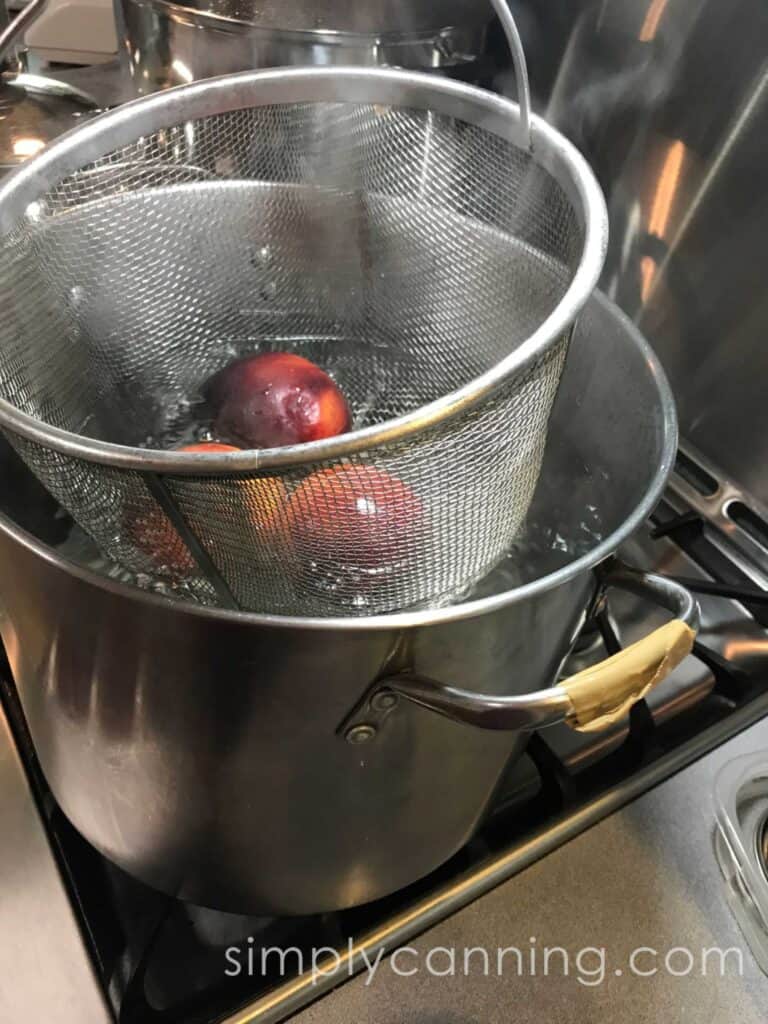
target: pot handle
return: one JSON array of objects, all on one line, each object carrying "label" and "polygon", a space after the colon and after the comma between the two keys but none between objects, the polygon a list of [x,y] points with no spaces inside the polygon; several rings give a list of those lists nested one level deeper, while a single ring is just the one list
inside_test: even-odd
[{"label": "pot handle", "polygon": [[632,706],[663,680],[691,651],[699,622],[699,605],[689,592],[676,582],[657,575],[632,569],[613,559],[602,575],[602,585],[629,591],[650,599],[674,612],[675,618],[640,640],[597,664],[563,680],[550,689],[528,694],[508,697],[476,693],[456,688],[407,672],[379,680],[366,706],[379,711],[392,708],[398,696],[463,723],[493,730],[528,730],[564,721],[576,731],[589,732],[602,730],[625,716]]},{"label": "pot handle", "polygon": [[0,0],[4,8],[4,16],[0,21],[0,64],[7,62],[21,35],[42,12],[47,5],[48,0],[30,0],[17,16],[10,22],[5,1]]}]

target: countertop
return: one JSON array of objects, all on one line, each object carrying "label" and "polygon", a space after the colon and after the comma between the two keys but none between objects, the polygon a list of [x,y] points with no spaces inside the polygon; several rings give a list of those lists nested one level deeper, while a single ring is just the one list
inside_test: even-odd
[{"label": "countertop", "polygon": [[25,774],[10,727],[0,702],[0,1023],[8,1024],[108,1024],[112,1020],[82,939],[76,915],[52,854],[48,838]]},{"label": "countertop", "polygon": [[[398,976],[385,959],[373,975],[359,975],[292,1018],[292,1024],[543,1024],[594,1024],[616,1020],[671,1024],[764,1024],[768,1018],[768,979],[760,972],[726,902],[725,888],[713,850],[713,779],[722,764],[734,757],[768,747],[768,718],[764,720],[410,943],[417,953],[403,954],[397,964],[402,971],[419,970],[410,977]],[[697,961],[690,975],[676,978],[664,970],[665,955],[677,946],[689,949]],[[513,953],[506,956],[501,978],[496,971],[498,947],[518,947],[527,959],[533,946],[539,951],[535,974],[526,966],[521,977]],[[707,957],[707,975],[702,976],[702,949],[742,949],[744,970],[739,977],[736,955],[729,953],[723,978],[716,958]],[[649,946],[659,954],[639,953],[635,964],[643,971],[659,966],[656,975],[639,978],[626,969],[631,952]],[[565,976],[563,955],[551,953],[549,975],[544,977],[541,952],[546,947],[562,946],[569,956],[570,975]],[[478,946],[489,952],[489,973],[485,977],[483,954],[472,954],[468,976],[463,976],[463,950]],[[451,975],[449,953],[433,952],[431,974],[425,958],[436,946],[456,950],[455,975]],[[685,953],[675,953],[670,961],[672,970],[684,972],[689,962]],[[579,953],[588,947],[605,948],[604,973],[600,953]],[[603,977],[602,984],[584,985],[578,978],[594,981]]]}]

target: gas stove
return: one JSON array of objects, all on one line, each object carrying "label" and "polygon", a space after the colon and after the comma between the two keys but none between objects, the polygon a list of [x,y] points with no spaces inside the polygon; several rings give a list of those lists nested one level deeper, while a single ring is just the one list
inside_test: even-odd
[{"label": "gas stove", "polygon": [[[471,901],[768,713],[768,525],[755,504],[695,451],[683,449],[667,493],[649,522],[620,552],[627,562],[684,581],[699,597],[703,622],[694,653],[620,724],[601,734],[581,734],[559,725],[530,735],[526,753],[503,777],[481,829],[468,844],[436,872],[384,900],[339,913],[299,918],[255,918],[217,912],[162,896],[121,872],[93,849],[69,824],[42,779],[7,669],[3,675],[3,705],[49,844],[49,862],[36,865],[42,874],[59,876],[72,910],[68,939],[103,1006],[103,1019],[129,1023],[240,1024],[282,1020],[361,969],[381,950],[396,947]],[[661,621],[659,610],[636,597],[612,592],[583,630],[565,671],[586,667],[646,633]],[[335,967],[324,976],[322,961],[311,962],[323,948]],[[13,857],[27,863],[23,849],[17,846]],[[736,500],[749,512],[732,513]],[[72,1014],[79,1024],[90,1016]],[[275,951],[290,951],[282,961]]]}]

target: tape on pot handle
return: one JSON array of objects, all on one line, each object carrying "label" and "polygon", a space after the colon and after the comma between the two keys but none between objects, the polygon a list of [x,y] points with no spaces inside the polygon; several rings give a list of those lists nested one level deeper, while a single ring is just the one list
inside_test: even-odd
[{"label": "tape on pot handle", "polygon": [[686,621],[675,619],[660,627],[647,636],[607,659],[560,682],[559,686],[568,694],[573,710],[566,717],[566,722],[576,730],[586,732],[600,731],[625,717],[634,703],[642,699],[669,675],[692,650],[696,632]]}]

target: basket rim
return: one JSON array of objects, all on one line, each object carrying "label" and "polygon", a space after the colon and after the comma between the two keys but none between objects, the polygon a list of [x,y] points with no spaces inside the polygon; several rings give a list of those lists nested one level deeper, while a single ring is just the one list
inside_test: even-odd
[{"label": "basket rim", "polygon": [[[531,156],[562,185],[585,232],[579,263],[563,296],[530,336],[493,367],[451,392],[404,415],[328,439],[296,445],[219,454],[143,449],[90,438],[50,425],[0,398],[0,425],[33,442],[74,458],[127,470],[212,477],[342,459],[353,454],[417,435],[465,412],[532,365],[567,333],[598,282],[607,249],[608,215],[602,192],[589,165],[573,144],[539,116],[531,116]],[[524,149],[519,105],[487,90],[419,72],[360,67],[313,67],[252,71],[205,80],[133,100],[70,131],[12,173],[0,184],[0,237],[12,231],[30,204],[55,182],[141,136],[188,119],[214,115],[248,107],[301,102],[377,102],[434,111],[472,123]]]},{"label": "basket rim", "polygon": [[178,601],[105,576],[95,570],[72,561],[36,538],[0,510],[0,530],[48,563],[70,574],[87,585],[94,586],[116,597],[133,599],[158,611],[229,623],[280,629],[297,629],[317,631],[390,631],[442,625],[493,613],[556,588],[595,568],[617,551],[623,543],[637,531],[658,503],[674,467],[679,435],[675,401],[668,379],[657,355],[632,320],[597,289],[590,300],[613,314],[625,335],[625,343],[635,347],[643,359],[654,390],[659,412],[659,460],[649,472],[644,491],[627,517],[590,550],[548,573],[525,583],[479,598],[472,598],[443,606],[365,616],[302,616],[235,610]]}]

